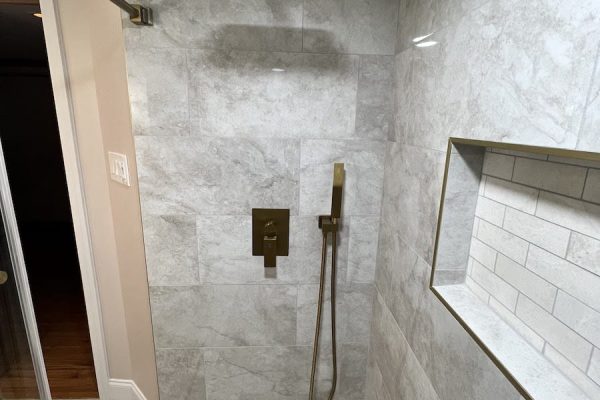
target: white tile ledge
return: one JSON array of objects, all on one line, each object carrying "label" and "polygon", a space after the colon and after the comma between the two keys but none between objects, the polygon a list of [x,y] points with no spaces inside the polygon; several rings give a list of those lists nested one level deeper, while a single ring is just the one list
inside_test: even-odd
[{"label": "white tile ledge", "polygon": [[588,396],[557,369],[552,363],[536,350],[495,313],[488,305],[484,303],[464,284],[436,286],[435,289],[480,339],[521,385],[535,400],[591,400]]}]

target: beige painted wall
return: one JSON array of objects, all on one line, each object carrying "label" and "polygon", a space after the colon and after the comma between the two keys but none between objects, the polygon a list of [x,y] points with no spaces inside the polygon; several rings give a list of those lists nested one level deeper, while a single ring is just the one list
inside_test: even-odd
[{"label": "beige painted wall", "polygon": [[[75,123],[94,254],[94,260],[99,288],[110,377],[117,379],[133,379],[149,400],[158,400],[158,392],[143,240],[134,147],[131,125],[120,10],[109,1],[87,0],[57,0],[71,88]],[[110,180],[107,156],[108,150],[122,153],[128,156],[132,187],[126,187]]]}]

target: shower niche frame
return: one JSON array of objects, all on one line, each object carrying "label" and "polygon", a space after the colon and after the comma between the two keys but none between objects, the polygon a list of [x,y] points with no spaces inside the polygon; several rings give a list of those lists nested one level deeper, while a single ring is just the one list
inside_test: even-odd
[{"label": "shower niche frame", "polygon": [[[587,370],[576,371],[581,375],[572,375],[546,354],[546,345],[554,351],[554,343],[535,331],[535,322],[520,320],[521,312],[526,316],[538,308],[552,321],[562,323],[554,314],[558,296],[570,296],[566,289],[536,269],[536,258],[538,253],[563,262],[573,268],[580,267],[567,259],[573,233],[579,235],[571,225],[568,216],[581,211],[591,213],[594,227],[600,232],[600,189],[591,198],[586,193],[590,171],[600,178],[600,154],[575,150],[450,137],[448,143],[429,288],[522,396],[527,400],[580,399],[596,400],[600,394],[600,380],[597,393],[592,377],[588,376],[597,346],[592,344]],[[565,213],[554,213],[559,221],[540,215],[557,207],[552,201],[538,207],[541,201],[558,198]],[[557,238],[540,229],[548,224],[560,234],[556,237],[568,237],[565,248]],[[472,254],[494,255],[486,265],[475,259]],[[536,292],[553,293],[553,304],[537,297]],[[483,288],[474,279],[476,270],[479,278],[490,285]],[[528,277],[539,286],[527,288]],[[479,203],[493,202],[492,210]],[[510,278],[521,278],[515,281],[504,280],[504,274]],[[583,378],[588,378],[590,385],[580,383]],[[565,208],[573,205],[582,209],[570,210]],[[543,347],[538,346],[537,336],[543,341]],[[507,229],[507,218],[514,222]],[[548,251],[547,242],[554,246]],[[560,220],[564,214],[566,223]],[[600,312],[597,306],[593,311]]]}]

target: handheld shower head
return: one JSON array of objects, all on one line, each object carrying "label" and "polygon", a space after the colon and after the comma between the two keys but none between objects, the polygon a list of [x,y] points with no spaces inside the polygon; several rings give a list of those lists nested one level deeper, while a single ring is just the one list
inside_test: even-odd
[{"label": "handheld shower head", "polygon": [[343,188],[344,180],[345,176],[344,163],[334,163],[333,184],[332,198],[331,211],[331,219],[337,219],[341,218],[342,208],[343,192]]}]

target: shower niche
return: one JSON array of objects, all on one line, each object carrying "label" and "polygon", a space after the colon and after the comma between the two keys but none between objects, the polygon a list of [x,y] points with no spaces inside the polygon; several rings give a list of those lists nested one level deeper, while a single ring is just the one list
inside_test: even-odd
[{"label": "shower niche", "polygon": [[546,400],[559,399],[600,399],[600,154],[560,149],[452,138],[449,140],[430,288],[526,399]]}]

